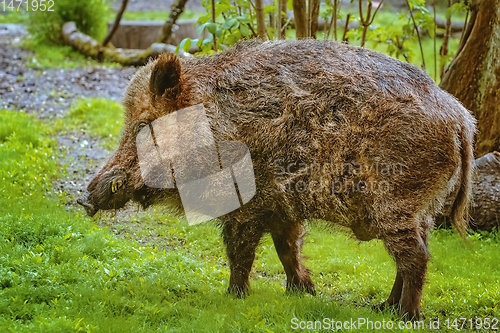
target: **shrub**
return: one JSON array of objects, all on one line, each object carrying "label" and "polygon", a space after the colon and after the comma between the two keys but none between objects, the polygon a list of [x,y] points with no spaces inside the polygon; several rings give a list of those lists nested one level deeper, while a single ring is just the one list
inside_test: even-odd
[{"label": "shrub", "polygon": [[107,15],[111,10],[106,1],[107,0],[88,0],[84,1],[64,0],[59,0],[54,2],[53,11],[35,11],[31,12],[31,18],[28,29],[36,42],[55,44],[60,44],[62,39],[61,34],[62,28],[65,22],[73,21],[79,30],[88,35],[98,40],[104,38],[106,31],[106,21]]}]

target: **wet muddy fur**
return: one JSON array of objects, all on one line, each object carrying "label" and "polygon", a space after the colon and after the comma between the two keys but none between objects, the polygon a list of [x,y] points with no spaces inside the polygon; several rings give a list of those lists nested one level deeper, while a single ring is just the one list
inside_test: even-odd
[{"label": "wet muddy fur", "polygon": [[270,233],[287,276],[287,289],[314,292],[314,285],[301,259],[305,220],[321,219],[349,227],[360,240],[381,239],[396,263],[397,274],[390,296],[380,307],[397,307],[400,314],[416,319],[420,317],[420,303],[429,254],[426,240],[447,196],[454,196],[453,223],[460,234],[465,234],[473,158],[472,150],[475,121],[456,99],[442,90],[420,69],[371,50],[327,41],[305,40],[297,41],[247,42],[213,56],[181,60],[174,55],[166,54],[148,64],[134,76],[125,94],[126,122],[120,146],[115,154],[88,186],[88,194],[80,200],[90,214],[100,210],[120,208],[131,199],[145,206],[169,203],[183,211],[176,190],[147,188],[143,183],[137,160],[135,136],[139,129],[159,117],[189,106],[203,103],[216,140],[233,140],[245,143],[250,149],[256,178],[257,194],[243,207],[219,219],[231,271],[229,292],[241,295],[248,291],[250,273],[256,249],[263,234]]}]

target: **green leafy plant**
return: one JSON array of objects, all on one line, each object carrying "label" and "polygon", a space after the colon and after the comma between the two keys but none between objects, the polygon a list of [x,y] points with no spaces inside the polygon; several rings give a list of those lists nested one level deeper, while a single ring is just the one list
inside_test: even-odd
[{"label": "green leafy plant", "polygon": [[[202,54],[211,54],[214,52],[213,47],[213,36],[216,35],[218,49],[223,50],[233,45],[241,39],[248,39],[256,37],[256,29],[255,11],[252,3],[248,0],[239,0],[232,3],[228,0],[217,0],[216,3],[215,13],[216,19],[213,23],[212,16],[212,6],[210,1],[203,0],[202,4],[207,10],[206,15],[200,17],[197,22],[198,26],[197,29],[200,34],[205,30],[211,35],[204,39],[195,39],[185,38],[179,45],[176,52],[181,48],[187,53],[192,44],[197,45],[200,49]],[[265,14],[275,13],[276,7],[272,5],[265,5],[264,10]],[[271,39],[273,35],[274,30],[269,27],[268,32]]]},{"label": "green leafy plant", "polygon": [[16,11],[18,10],[13,10],[15,11],[7,11],[4,16],[0,14],[0,24],[8,23],[17,24],[22,23],[24,24],[29,23],[29,15],[26,11],[22,10]]}]

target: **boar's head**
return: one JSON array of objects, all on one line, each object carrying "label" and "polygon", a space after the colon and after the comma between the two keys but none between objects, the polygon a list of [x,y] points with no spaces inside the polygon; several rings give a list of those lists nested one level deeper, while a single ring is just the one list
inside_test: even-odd
[{"label": "boar's head", "polygon": [[131,81],[124,96],[123,102],[125,109],[125,122],[119,147],[107,163],[88,184],[87,191],[77,202],[85,208],[88,215],[93,216],[100,210],[110,210],[123,208],[128,201],[132,200],[141,204],[143,208],[159,202],[166,202],[176,208],[182,208],[177,190],[161,188],[151,188],[145,185],[138,162],[138,156],[136,144],[136,138],[139,131],[156,119],[190,105],[185,87],[185,83],[181,71],[180,61],[174,54],[162,54],[156,60],[151,62],[138,71]]}]

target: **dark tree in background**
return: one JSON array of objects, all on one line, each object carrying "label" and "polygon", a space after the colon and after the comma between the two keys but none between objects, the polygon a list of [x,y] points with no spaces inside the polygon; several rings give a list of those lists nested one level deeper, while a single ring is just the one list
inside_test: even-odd
[{"label": "dark tree in background", "polygon": [[478,131],[476,147],[476,153],[478,157],[500,148],[500,0],[472,0],[470,18],[455,57],[445,73],[440,86],[459,99],[465,107],[472,111],[478,122]]}]

